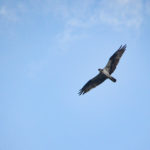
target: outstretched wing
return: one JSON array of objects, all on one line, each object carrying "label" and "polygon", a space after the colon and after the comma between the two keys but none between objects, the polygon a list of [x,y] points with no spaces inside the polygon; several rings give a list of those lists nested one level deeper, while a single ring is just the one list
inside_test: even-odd
[{"label": "outstretched wing", "polygon": [[105,68],[109,73],[110,74],[112,74],[116,68],[116,67],[118,64],[121,57],[126,49],[126,45],[122,46],[122,44],[119,49],[111,56]]},{"label": "outstretched wing", "polygon": [[80,88],[79,95],[84,94],[93,88],[94,88],[106,80],[108,78],[103,74],[101,73],[99,74],[92,79],[87,82],[82,88],[81,90]]}]

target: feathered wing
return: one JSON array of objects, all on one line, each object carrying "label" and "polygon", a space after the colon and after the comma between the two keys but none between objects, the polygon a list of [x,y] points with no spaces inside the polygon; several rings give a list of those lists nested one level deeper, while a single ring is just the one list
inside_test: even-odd
[{"label": "feathered wing", "polygon": [[81,90],[80,88],[79,95],[84,94],[93,88],[94,88],[106,80],[108,78],[103,74],[101,73],[99,74],[87,82],[82,88]]},{"label": "feathered wing", "polygon": [[111,56],[105,68],[109,73],[110,74],[112,74],[116,68],[116,67],[118,64],[121,57],[126,49],[126,45],[122,46],[122,44],[119,49]]}]

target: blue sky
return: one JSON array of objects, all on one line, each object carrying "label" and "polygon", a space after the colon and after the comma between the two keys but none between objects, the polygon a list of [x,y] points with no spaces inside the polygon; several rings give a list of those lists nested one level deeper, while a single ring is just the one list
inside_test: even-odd
[{"label": "blue sky", "polygon": [[[54,150],[101,150],[150,150],[150,84],[150,52],[149,48],[150,34],[150,0],[83,0],[82,2],[79,0],[28,0],[24,1],[15,0],[11,1],[7,0],[0,0],[0,43],[1,47],[0,54],[0,77],[1,81],[0,88],[0,150],[45,150],[49,149]],[[113,75],[118,80],[115,84],[108,80],[99,86],[83,96],[78,96],[79,89],[90,79],[98,73],[97,69],[105,66],[110,56],[118,49],[121,44],[127,44],[127,49]]]}]

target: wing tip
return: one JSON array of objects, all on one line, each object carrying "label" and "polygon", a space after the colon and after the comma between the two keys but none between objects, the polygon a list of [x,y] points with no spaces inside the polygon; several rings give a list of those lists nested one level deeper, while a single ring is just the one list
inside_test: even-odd
[{"label": "wing tip", "polygon": [[82,91],[80,89],[78,93],[79,96],[82,95]]},{"label": "wing tip", "polygon": [[83,95],[89,91],[90,90],[87,90],[83,88],[79,90],[78,95],[80,95],[78,96]]},{"label": "wing tip", "polygon": [[126,49],[127,45],[128,44],[122,45],[124,46],[121,45],[119,49]]},{"label": "wing tip", "polygon": [[118,50],[121,51],[123,50],[124,52],[126,50],[127,44],[123,45],[124,46],[121,45]]},{"label": "wing tip", "polygon": [[126,50],[127,44],[126,44],[122,47],[125,51]]},{"label": "wing tip", "polygon": [[84,92],[81,88],[78,93],[79,97],[80,96],[84,94]]}]

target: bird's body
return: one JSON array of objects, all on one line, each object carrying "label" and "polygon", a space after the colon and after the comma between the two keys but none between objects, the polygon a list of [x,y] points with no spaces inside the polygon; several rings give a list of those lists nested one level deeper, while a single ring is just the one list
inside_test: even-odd
[{"label": "bird's body", "polygon": [[101,74],[102,72],[105,76],[106,74],[106,77],[110,79],[111,81],[116,82],[116,79],[110,75],[108,71],[104,68],[103,70],[102,68]]},{"label": "bird's body", "polygon": [[82,88],[81,90],[80,88],[79,95],[84,94],[93,88],[94,88],[105,81],[106,79],[110,79],[111,81],[116,82],[116,79],[110,75],[114,72],[115,68],[116,70],[116,66],[117,66],[122,55],[126,49],[126,45],[122,46],[124,47],[120,46],[120,47],[110,58],[107,64],[104,69],[98,69],[99,73],[99,74],[87,82]]}]

